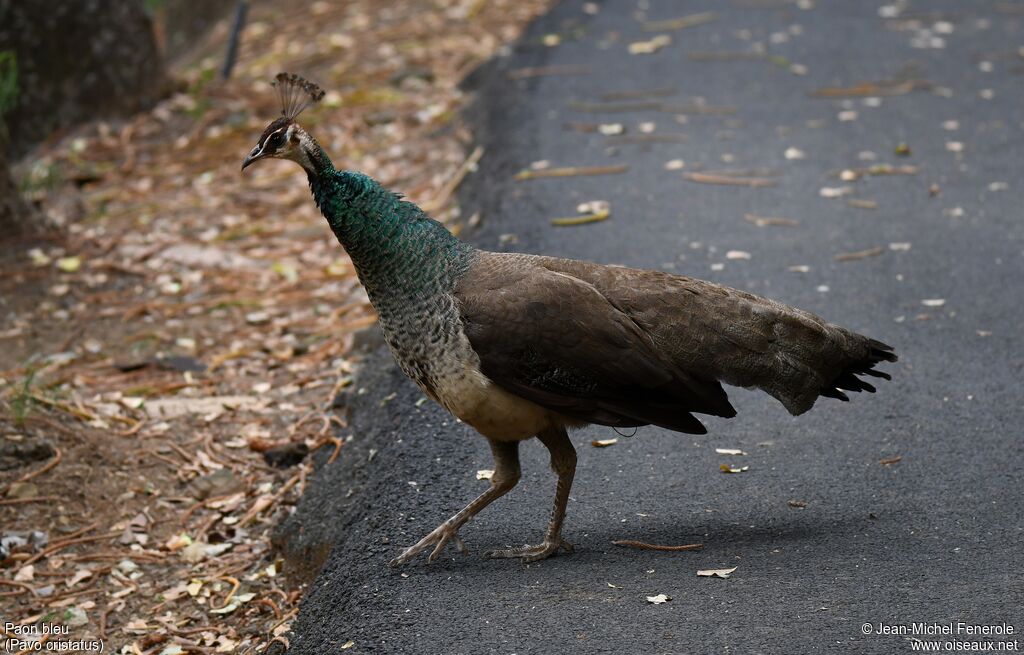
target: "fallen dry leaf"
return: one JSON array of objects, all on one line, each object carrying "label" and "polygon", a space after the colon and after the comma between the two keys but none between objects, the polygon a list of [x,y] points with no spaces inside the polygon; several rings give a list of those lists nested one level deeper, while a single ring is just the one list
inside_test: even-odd
[{"label": "fallen dry leaf", "polygon": [[795,227],[799,225],[799,221],[793,219],[781,217],[767,217],[748,213],[744,215],[744,220],[759,227],[772,226],[778,226]]},{"label": "fallen dry leaf", "polygon": [[731,474],[735,474],[745,472],[749,470],[749,466],[733,467],[728,464],[721,464],[719,468],[721,472]]},{"label": "fallen dry leaf", "polygon": [[647,596],[646,599],[647,602],[653,604],[663,604],[673,599],[665,594],[659,594],[655,596]]},{"label": "fallen dry leaf", "polygon": [[717,577],[725,579],[739,567],[731,567],[733,568],[698,570],[697,575],[701,577]]},{"label": "fallen dry leaf", "polygon": [[830,198],[828,199],[837,198],[851,194],[854,188],[847,186],[841,187],[822,187],[819,191],[819,195],[824,198]]},{"label": "fallen dry leaf", "polygon": [[654,37],[647,41],[641,41],[630,43],[628,47],[628,52],[633,55],[644,54],[652,54],[664,47],[672,43],[671,36],[662,34]]},{"label": "fallen dry leaf", "polygon": [[610,438],[612,439],[594,440],[591,443],[592,447],[601,448],[608,447],[614,445],[619,442],[617,438]]},{"label": "fallen dry leaf", "polygon": [[717,454],[732,455],[747,455],[747,453],[742,450],[738,449],[720,448],[716,448],[715,451]]}]

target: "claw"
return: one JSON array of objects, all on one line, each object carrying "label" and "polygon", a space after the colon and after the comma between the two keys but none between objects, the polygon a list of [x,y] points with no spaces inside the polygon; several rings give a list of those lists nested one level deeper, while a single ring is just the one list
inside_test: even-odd
[{"label": "claw", "polygon": [[520,558],[524,562],[532,562],[542,560],[555,554],[560,548],[565,550],[568,553],[572,553],[574,549],[570,543],[560,537],[556,540],[551,540],[547,539],[541,544],[534,546],[526,546],[508,549],[489,551],[484,555],[489,558]]},{"label": "claw", "polygon": [[428,562],[434,562],[442,553],[450,540],[463,555],[469,553],[458,534],[458,529],[446,521],[414,545],[403,551],[400,555],[389,562],[389,566],[396,567],[403,565],[431,546],[435,546],[428,558]]}]

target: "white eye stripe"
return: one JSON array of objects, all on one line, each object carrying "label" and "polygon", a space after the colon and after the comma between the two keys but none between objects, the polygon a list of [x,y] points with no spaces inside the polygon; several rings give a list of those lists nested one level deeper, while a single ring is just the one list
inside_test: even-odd
[{"label": "white eye stripe", "polygon": [[249,158],[255,158],[263,154],[264,151],[272,138],[277,135],[288,129],[286,125],[273,132],[255,146],[249,156]]}]

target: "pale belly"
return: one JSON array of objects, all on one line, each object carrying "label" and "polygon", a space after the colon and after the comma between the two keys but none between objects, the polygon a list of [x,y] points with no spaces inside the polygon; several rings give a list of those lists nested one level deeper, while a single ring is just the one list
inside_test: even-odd
[{"label": "pale belly", "polygon": [[529,439],[548,427],[564,423],[559,415],[530,401],[514,395],[500,388],[478,371],[464,369],[460,374],[448,376],[435,382],[436,400],[453,414],[488,438],[503,441],[516,441]]},{"label": "pale belly", "polygon": [[[495,384],[480,371],[479,359],[463,332],[447,333],[443,326],[420,323],[417,332],[390,328],[382,312],[381,325],[392,352],[403,371],[429,395],[455,416],[488,438],[501,441],[518,441],[532,438],[542,431],[555,426],[569,426],[573,423],[557,413],[506,391]],[[447,312],[442,308],[424,312],[428,316],[444,317]],[[441,341],[434,338],[439,333],[445,336]]]}]

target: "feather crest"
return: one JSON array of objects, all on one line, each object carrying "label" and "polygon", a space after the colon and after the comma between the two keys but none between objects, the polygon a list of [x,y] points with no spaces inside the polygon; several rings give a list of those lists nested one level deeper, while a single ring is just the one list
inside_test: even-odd
[{"label": "feather crest", "polygon": [[276,75],[275,80],[272,84],[277,88],[282,107],[282,115],[293,121],[304,109],[322,99],[326,93],[319,86],[295,74],[282,72]]}]

